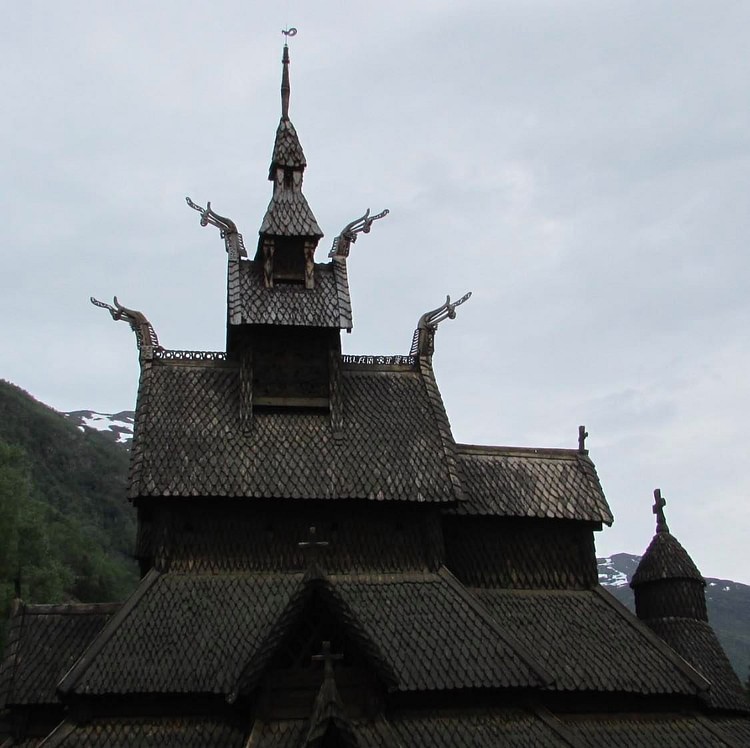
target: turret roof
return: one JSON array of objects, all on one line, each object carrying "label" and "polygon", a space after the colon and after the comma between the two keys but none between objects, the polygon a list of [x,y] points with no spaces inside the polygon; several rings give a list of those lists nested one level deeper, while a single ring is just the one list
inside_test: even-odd
[{"label": "turret roof", "polygon": [[705,583],[701,574],[688,553],[679,542],[669,531],[664,514],[665,499],[661,496],[661,491],[657,488],[654,492],[655,503],[653,511],[656,516],[656,533],[643,556],[631,581],[631,588],[650,582],[669,579],[691,579]]},{"label": "turret roof", "polygon": [[[291,236],[321,238],[323,234],[301,190],[302,174],[306,166],[306,159],[295,128],[288,116],[290,87],[289,80],[289,55],[288,48],[285,44],[282,61],[283,65],[281,90],[282,114],[276,133],[271,163],[269,170],[269,180],[274,182],[274,191],[260,229],[259,234],[269,236]],[[280,175],[280,171],[287,172],[296,172],[294,179],[289,179],[287,175]]]}]

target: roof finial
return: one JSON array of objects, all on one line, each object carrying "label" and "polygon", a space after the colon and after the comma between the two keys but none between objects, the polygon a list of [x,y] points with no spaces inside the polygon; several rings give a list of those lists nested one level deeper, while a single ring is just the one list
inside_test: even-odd
[{"label": "roof finial", "polygon": [[654,489],[654,504],[652,511],[656,516],[656,533],[668,533],[669,529],[665,518],[664,509],[667,501],[662,497],[660,489]]},{"label": "roof finial", "polygon": [[[282,113],[282,119],[288,120],[289,116],[290,80],[289,79],[289,55],[287,42],[285,41],[282,60],[283,65],[281,89]],[[287,39],[297,34],[297,28],[291,27],[281,31]]]},{"label": "roof finial", "polygon": [[373,222],[384,217],[390,212],[386,209],[371,217],[369,207],[365,214],[361,217],[347,224],[339,235],[334,240],[332,248],[328,256],[331,257],[348,257],[350,249],[352,243],[356,242],[358,233],[369,233]]},{"label": "roof finial", "polygon": [[146,317],[142,312],[127,308],[120,304],[115,296],[113,306],[90,297],[91,303],[98,307],[107,309],[115,321],[122,320],[127,321],[136,336],[137,348],[141,351],[154,348],[159,349],[163,349],[159,342],[158,337],[153,327]]},{"label": "roof finial", "polygon": [[308,532],[308,540],[298,542],[297,545],[302,551],[308,566],[308,571],[320,571],[320,554],[328,548],[330,542],[318,540],[317,529],[315,526],[310,526]]},{"label": "roof finial", "polygon": [[578,449],[579,453],[585,454],[587,452],[585,444],[586,439],[589,435],[586,430],[585,425],[580,425],[578,431]]},{"label": "roof finial", "polygon": [[335,654],[332,652],[331,641],[322,641],[322,651],[319,655],[314,655],[310,658],[313,662],[322,661],[324,664],[324,678],[334,678],[334,670],[333,663],[338,660],[342,660],[345,656],[340,653]]},{"label": "roof finial", "polygon": [[471,297],[472,292],[468,292],[455,302],[451,303],[450,296],[446,296],[446,302],[439,307],[424,314],[420,318],[413,337],[410,355],[432,357],[434,350],[434,337],[439,323],[446,319],[453,319],[457,316],[455,309]]}]

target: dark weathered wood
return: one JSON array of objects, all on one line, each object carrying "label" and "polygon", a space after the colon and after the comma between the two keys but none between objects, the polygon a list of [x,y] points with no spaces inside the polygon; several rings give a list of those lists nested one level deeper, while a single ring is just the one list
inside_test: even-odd
[{"label": "dark weathered wood", "polygon": [[435,330],[469,295],[421,316],[410,355],[342,355],[340,330],[353,327],[346,256],[358,232],[366,232],[375,218],[367,213],[342,231],[326,264],[313,261],[322,232],[302,190],[306,159],[290,117],[289,53],[284,47],[281,112],[268,174],[273,190],[252,261],[234,222],[189,201],[204,221],[220,229],[227,249],[227,351],[164,350],[143,315],[115,304],[109,312],[130,321],[139,337],[141,372],[128,492],[138,511],[137,556],[145,578],[122,606],[15,604],[0,680],[0,707],[9,706],[0,736],[41,737],[59,725],[44,745],[178,745],[188,748],[344,745],[405,746],[588,745],[679,745],[686,735],[695,746],[729,734],[750,737],[749,709],[705,616],[703,580],[689,556],[667,529],[661,494],[656,492],[657,533],[633,579],[639,621],[598,586],[593,533],[613,521],[580,426],[577,450],[456,445],[432,366]]}]

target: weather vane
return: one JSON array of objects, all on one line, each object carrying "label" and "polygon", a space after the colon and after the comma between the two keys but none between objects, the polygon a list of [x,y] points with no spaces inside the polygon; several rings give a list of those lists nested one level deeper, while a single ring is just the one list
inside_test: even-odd
[{"label": "weather vane", "polygon": [[281,33],[287,38],[295,36],[298,32],[298,30],[294,27],[290,27],[286,29],[282,29]]}]

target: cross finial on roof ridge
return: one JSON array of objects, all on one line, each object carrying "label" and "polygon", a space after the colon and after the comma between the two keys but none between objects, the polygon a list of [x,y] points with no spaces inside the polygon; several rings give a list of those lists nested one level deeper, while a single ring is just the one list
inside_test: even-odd
[{"label": "cross finial on roof ridge", "polygon": [[656,533],[668,533],[669,531],[664,512],[664,508],[666,504],[666,500],[661,496],[661,490],[658,488],[654,490],[654,504],[652,511],[656,516]]},{"label": "cross finial on roof ridge", "polygon": [[578,431],[578,451],[581,453],[586,453],[585,439],[590,435],[586,430],[585,425],[580,425]]},{"label": "cross finial on roof ridge", "polygon": [[308,569],[320,568],[319,557],[321,552],[328,548],[330,542],[317,540],[317,526],[311,525],[308,531],[308,540],[298,542],[298,546],[306,557],[306,560]]},{"label": "cross finial on roof ridge", "polygon": [[338,661],[343,659],[344,655],[341,653],[333,654],[330,641],[322,641],[322,652],[317,655],[312,655],[312,662],[321,661],[324,663],[324,678],[333,678],[334,674],[333,665],[334,661]]}]

